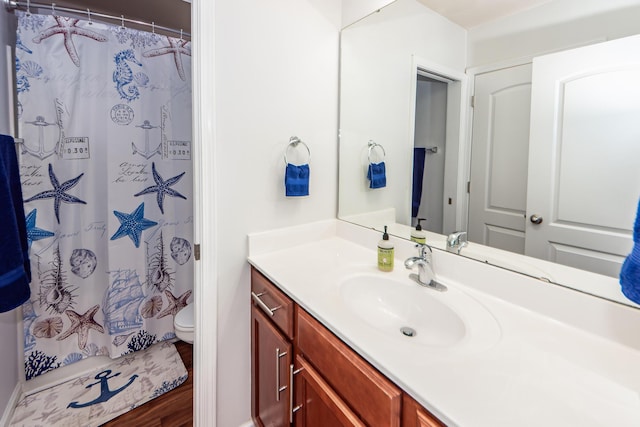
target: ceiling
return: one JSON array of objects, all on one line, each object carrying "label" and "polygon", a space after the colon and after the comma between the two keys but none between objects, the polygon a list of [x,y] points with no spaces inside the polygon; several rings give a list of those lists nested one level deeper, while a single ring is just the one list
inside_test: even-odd
[{"label": "ceiling", "polygon": [[440,14],[446,17],[453,22],[465,28],[469,29],[502,17],[507,16],[551,1],[553,0],[417,0],[421,3]]}]

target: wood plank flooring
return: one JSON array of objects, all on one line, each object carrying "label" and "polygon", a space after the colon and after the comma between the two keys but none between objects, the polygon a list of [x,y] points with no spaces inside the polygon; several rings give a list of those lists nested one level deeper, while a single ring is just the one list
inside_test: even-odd
[{"label": "wood plank flooring", "polygon": [[102,427],[189,427],[193,425],[193,351],[192,345],[177,340],[175,345],[188,371],[188,379],[178,387],[102,425]]}]

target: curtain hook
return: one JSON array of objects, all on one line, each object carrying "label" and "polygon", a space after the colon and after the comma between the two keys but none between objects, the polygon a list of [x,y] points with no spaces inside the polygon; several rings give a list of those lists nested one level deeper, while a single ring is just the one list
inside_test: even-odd
[{"label": "curtain hook", "polygon": [[30,6],[30,0],[27,0],[27,16],[30,16],[31,15]]},{"label": "curtain hook", "polygon": [[183,29],[181,29],[180,32],[180,41],[183,41]]},{"label": "curtain hook", "polygon": [[56,16],[55,8],[56,4],[54,3],[51,4],[52,15],[55,16]]},{"label": "curtain hook", "polygon": [[91,18],[91,13],[89,8],[87,8],[88,22],[91,26],[93,24]]},{"label": "curtain hook", "polygon": [[152,20],[151,27],[152,25],[152,32],[155,36],[155,24]]},{"label": "curtain hook", "polygon": [[122,29],[126,28],[124,22],[124,15],[121,15],[121,28],[124,28]]}]

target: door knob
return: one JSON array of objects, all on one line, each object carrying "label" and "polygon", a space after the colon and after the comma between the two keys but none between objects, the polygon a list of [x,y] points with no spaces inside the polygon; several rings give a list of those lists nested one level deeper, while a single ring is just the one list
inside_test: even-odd
[{"label": "door knob", "polygon": [[531,214],[530,220],[532,223],[537,225],[542,223],[543,222],[543,218],[535,214],[533,214],[532,216]]}]

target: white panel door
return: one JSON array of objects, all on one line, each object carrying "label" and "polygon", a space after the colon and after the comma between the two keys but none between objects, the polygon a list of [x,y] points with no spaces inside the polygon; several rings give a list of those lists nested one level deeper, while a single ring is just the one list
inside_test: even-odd
[{"label": "white panel door", "polygon": [[[535,58],[533,64],[533,74],[527,208],[529,219],[526,223],[526,254],[610,276],[617,276],[624,258],[632,248],[631,232],[640,191],[640,35]],[[543,219],[539,225],[534,223],[534,215]]]},{"label": "white panel door", "polygon": [[531,83],[531,63],[478,75],[475,79],[475,102],[473,124],[471,163],[468,237],[470,241],[522,254],[525,249],[525,232],[528,154]]}]

